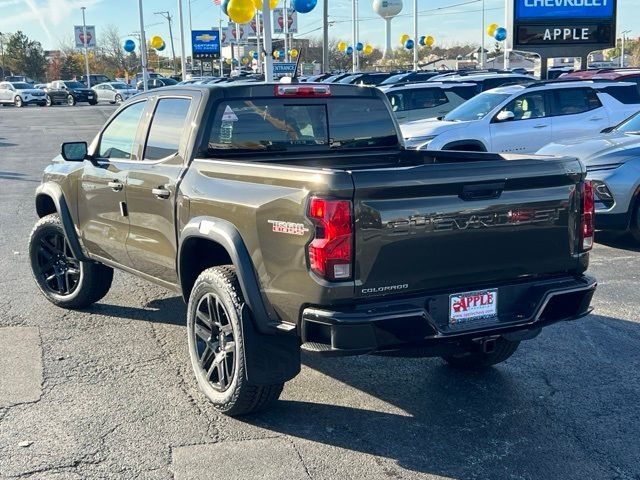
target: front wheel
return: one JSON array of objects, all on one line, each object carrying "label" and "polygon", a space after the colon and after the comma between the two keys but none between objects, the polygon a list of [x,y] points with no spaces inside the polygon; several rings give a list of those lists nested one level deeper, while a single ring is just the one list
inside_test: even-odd
[{"label": "front wheel", "polygon": [[506,360],[516,352],[520,342],[516,341],[509,341],[501,337],[496,339],[494,350],[487,353],[481,351],[471,350],[465,353],[456,355],[445,356],[441,357],[452,366],[459,368],[473,370],[481,370],[502,362]]},{"label": "front wheel", "polygon": [[123,99],[121,95],[120,94],[116,94],[115,99],[115,103],[118,104],[122,103]]},{"label": "front wheel", "polygon": [[24,105],[23,98],[22,100],[21,96],[16,96],[14,100],[14,105],[19,108],[23,107]]},{"label": "front wheel", "polygon": [[53,101],[49,94],[48,96],[47,94],[46,99],[46,106],[50,106],[49,107],[53,105]]},{"label": "front wheel", "polygon": [[244,301],[234,267],[230,266],[210,268],[202,272],[195,283],[189,299],[187,318],[187,328],[190,359],[200,389],[213,403],[216,409],[230,416],[246,414],[265,409],[277,400],[283,388],[283,383],[264,386],[251,385],[245,377],[245,357],[241,321],[241,313]]},{"label": "front wheel", "polygon": [[110,288],[113,276],[113,269],[99,263],[79,261],[73,256],[68,243],[58,214],[50,214],[40,219],[32,230],[29,243],[29,252],[32,271],[36,283],[46,298],[52,303],[62,308],[77,309],[86,307],[96,302],[105,296]]},{"label": "front wheel", "polygon": [[76,105],[76,101],[75,97],[72,96],[74,95],[68,95],[67,98],[67,103],[69,106],[73,106]]},{"label": "front wheel", "polygon": [[632,211],[632,216],[630,224],[630,232],[636,242],[640,243],[640,196],[636,201],[635,205]]}]

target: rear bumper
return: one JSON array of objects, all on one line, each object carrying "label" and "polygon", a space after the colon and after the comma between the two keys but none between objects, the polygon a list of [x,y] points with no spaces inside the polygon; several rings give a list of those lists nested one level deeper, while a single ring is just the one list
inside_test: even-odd
[{"label": "rear bumper", "polygon": [[310,307],[303,309],[301,325],[302,349],[329,355],[354,355],[375,352],[393,351],[416,347],[441,347],[454,346],[486,337],[506,335],[514,339],[524,339],[536,337],[542,327],[561,321],[580,318],[591,312],[590,303],[597,285],[595,278],[584,275],[578,275],[534,281],[526,281],[483,286],[498,289],[498,317],[461,325],[449,325],[449,294],[477,290],[477,286],[458,290],[395,300],[382,300],[357,306],[348,310],[329,310],[322,308]]}]

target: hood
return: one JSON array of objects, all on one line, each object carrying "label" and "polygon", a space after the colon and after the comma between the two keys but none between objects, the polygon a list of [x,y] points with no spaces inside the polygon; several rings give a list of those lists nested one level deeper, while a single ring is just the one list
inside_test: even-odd
[{"label": "hood", "polygon": [[19,91],[27,94],[44,93],[44,90],[40,89],[24,89]]},{"label": "hood", "polygon": [[72,91],[78,93],[83,93],[85,94],[90,93],[94,93],[94,90],[85,87],[83,88],[69,88],[69,91]]},{"label": "hood", "polygon": [[466,128],[470,122],[451,121],[432,119],[425,120],[421,120],[405,123],[400,125],[402,135],[405,140],[409,140],[422,137],[438,135],[450,130]]},{"label": "hood", "polygon": [[537,153],[547,155],[567,156],[576,157],[581,160],[588,166],[603,164],[620,163],[632,158],[640,157],[640,135],[635,135],[618,132],[612,132],[607,134],[602,134],[595,138],[585,137],[551,143],[540,149]]}]

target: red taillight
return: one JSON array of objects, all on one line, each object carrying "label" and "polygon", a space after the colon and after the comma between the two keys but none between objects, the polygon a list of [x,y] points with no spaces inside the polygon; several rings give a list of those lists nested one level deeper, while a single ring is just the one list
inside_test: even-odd
[{"label": "red taillight", "polygon": [[330,87],[326,85],[319,85],[307,86],[286,84],[284,85],[279,85],[275,86],[275,95],[279,97],[326,97],[331,96]]},{"label": "red taillight", "polygon": [[353,231],[351,211],[351,202],[346,200],[329,200],[312,196],[309,205],[309,216],[315,224],[315,237],[309,245],[308,250],[310,265],[313,272],[322,277],[329,280],[343,280],[350,279],[352,275],[352,240]]},{"label": "red taillight", "polygon": [[582,204],[581,227],[581,245],[583,251],[587,251],[592,248],[594,240],[594,224],[595,210],[593,185],[591,181],[587,180],[583,183],[582,194]]}]

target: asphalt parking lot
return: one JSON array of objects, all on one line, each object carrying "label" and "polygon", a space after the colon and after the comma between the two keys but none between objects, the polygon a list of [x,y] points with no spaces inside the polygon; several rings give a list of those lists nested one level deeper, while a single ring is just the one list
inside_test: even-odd
[{"label": "asphalt parking lot", "polygon": [[585,319],[548,327],[536,340],[525,342],[510,360],[484,373],[456,372],[438,359],[409,359],[368,356],[330,360],[304,355],[302,373],[288,384],[273,411],[236,420],[218,414],[197,388],[191,372],[186,345],[185,306],[178,297],[140,279],[118,272],[109,295],[83,313],[61,310],[48,303],[35,287],[28,265],[27,240],[36,218],[33,195],[42,171],[63,140],[90,140],[115,108],[82,106],[71,107],[0,109],[0,478],[39,479],[147,478],[152,479],[390,479],[640,479],[640,373],[640,278],[640,251],[627,236],[598,235],[590,269],[600,284],[593,303],[596,312]]}]

